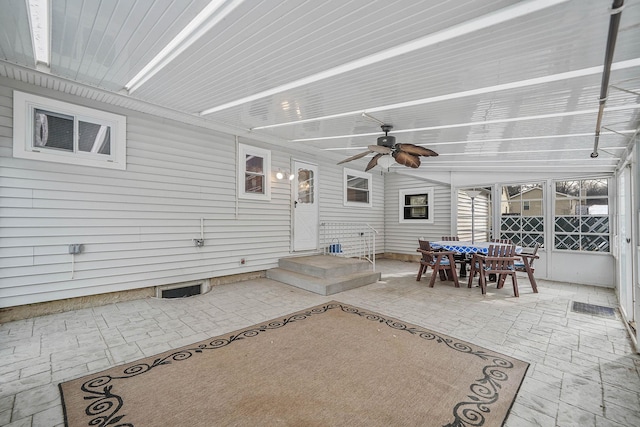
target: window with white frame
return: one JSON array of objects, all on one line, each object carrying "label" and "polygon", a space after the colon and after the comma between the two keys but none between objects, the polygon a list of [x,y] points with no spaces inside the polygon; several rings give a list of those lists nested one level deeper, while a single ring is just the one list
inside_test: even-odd
[{"label": "window with white frame", "polygon": [[13,127],[14,131],[13,148],[13,157],[96,167],[126,170],[126,117],[90,108],[22,92],[14,91],[14,104]]},{"label": "window with white frame", "polygon": [[501,186],[500,221],[499,239],[511,239],[515,244],[529,247],[533,247],[535,244],[544,245],[544,183],[534,183],[505,185]]},{"label": "window with white frame", "polygon": [[430,224],[434,223],[434,192],[433,188],[428,188],[424,188],[408,189],[399,191],[399,223],[407,223]]},{"label": "window with white frame", "polygon": [[238,144],[239,159],[238,172],[238,196],[242,198],[258,200],[271,200],[270,188],[271,151],[243,144]]},{"label": "window with white frame", "polygon": [[610,252],[610,226],[608,188],[608,178],[590,179],[559,181],[555,181],[554,220],[554,248],[560,250],[570,250],[596,252]]},{"label": "window with white frame", "polygon": [[344,206],[349,206],[372,207],[372,175],[366,172],[362,172],[345,168],[343,173],[344,179]]}]

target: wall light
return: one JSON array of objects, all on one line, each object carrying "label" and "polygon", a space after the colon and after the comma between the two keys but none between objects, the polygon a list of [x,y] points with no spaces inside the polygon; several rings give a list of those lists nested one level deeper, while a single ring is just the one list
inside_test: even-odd
[{"label": "wall light", "polygon": [[286,170],[280,169],[279,168],[275,175],[276,179],[281,180],[283,180],[285,177],[289,179],[287,180],[292,180],[295,178],[294,174],[293,174]]}]

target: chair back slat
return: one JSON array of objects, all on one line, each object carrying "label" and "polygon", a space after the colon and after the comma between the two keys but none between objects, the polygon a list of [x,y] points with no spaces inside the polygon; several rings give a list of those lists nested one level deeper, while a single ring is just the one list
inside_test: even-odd
[{"label": "chair back slat", "polygon": [[515,245],[506,245],[490,245],[484,268],[487,273],[495,273],[513,271],[514,267]]},{"label": "chair back slat", "polygon": [[442,241],[459,241],[459,237],[457,236],[442,236]]},{"label": "chair back slat", "polygon": [[496,243],[507,244],[512,245],[513,243],[514,242],[510,239],[491,239],[490,242]]}]

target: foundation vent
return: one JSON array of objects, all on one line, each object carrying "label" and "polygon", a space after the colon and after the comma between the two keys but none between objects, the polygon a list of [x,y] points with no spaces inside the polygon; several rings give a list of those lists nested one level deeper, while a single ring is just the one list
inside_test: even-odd
[{"label": "foundation vent", "polygon": [[209,285],[208,280],[202,281],[187,282],[156,287],[156,297],[161,298],[183,298],[206,293],[209,289]]}]

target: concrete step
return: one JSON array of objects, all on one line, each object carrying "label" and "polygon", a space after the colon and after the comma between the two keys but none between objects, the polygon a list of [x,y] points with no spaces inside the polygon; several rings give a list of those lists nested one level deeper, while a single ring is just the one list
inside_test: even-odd
[{"label": "concrete step", "polygon": [[327,255],[314,255],[310,256],[283,258],[279,260],[279,267],[288,270],[319,278],[336,278],[350,275],[354,273],[371,271],[371,264],[367,261],[351,258]]},{"label": "concrete step", "polygon": [[371,271],[361,271],[337,277],[321,278],[281,268],[274,268],[266,271],[266,277],[293,286],[322,295],[330,295],[373,283],[379,281],[382,274]]}]

